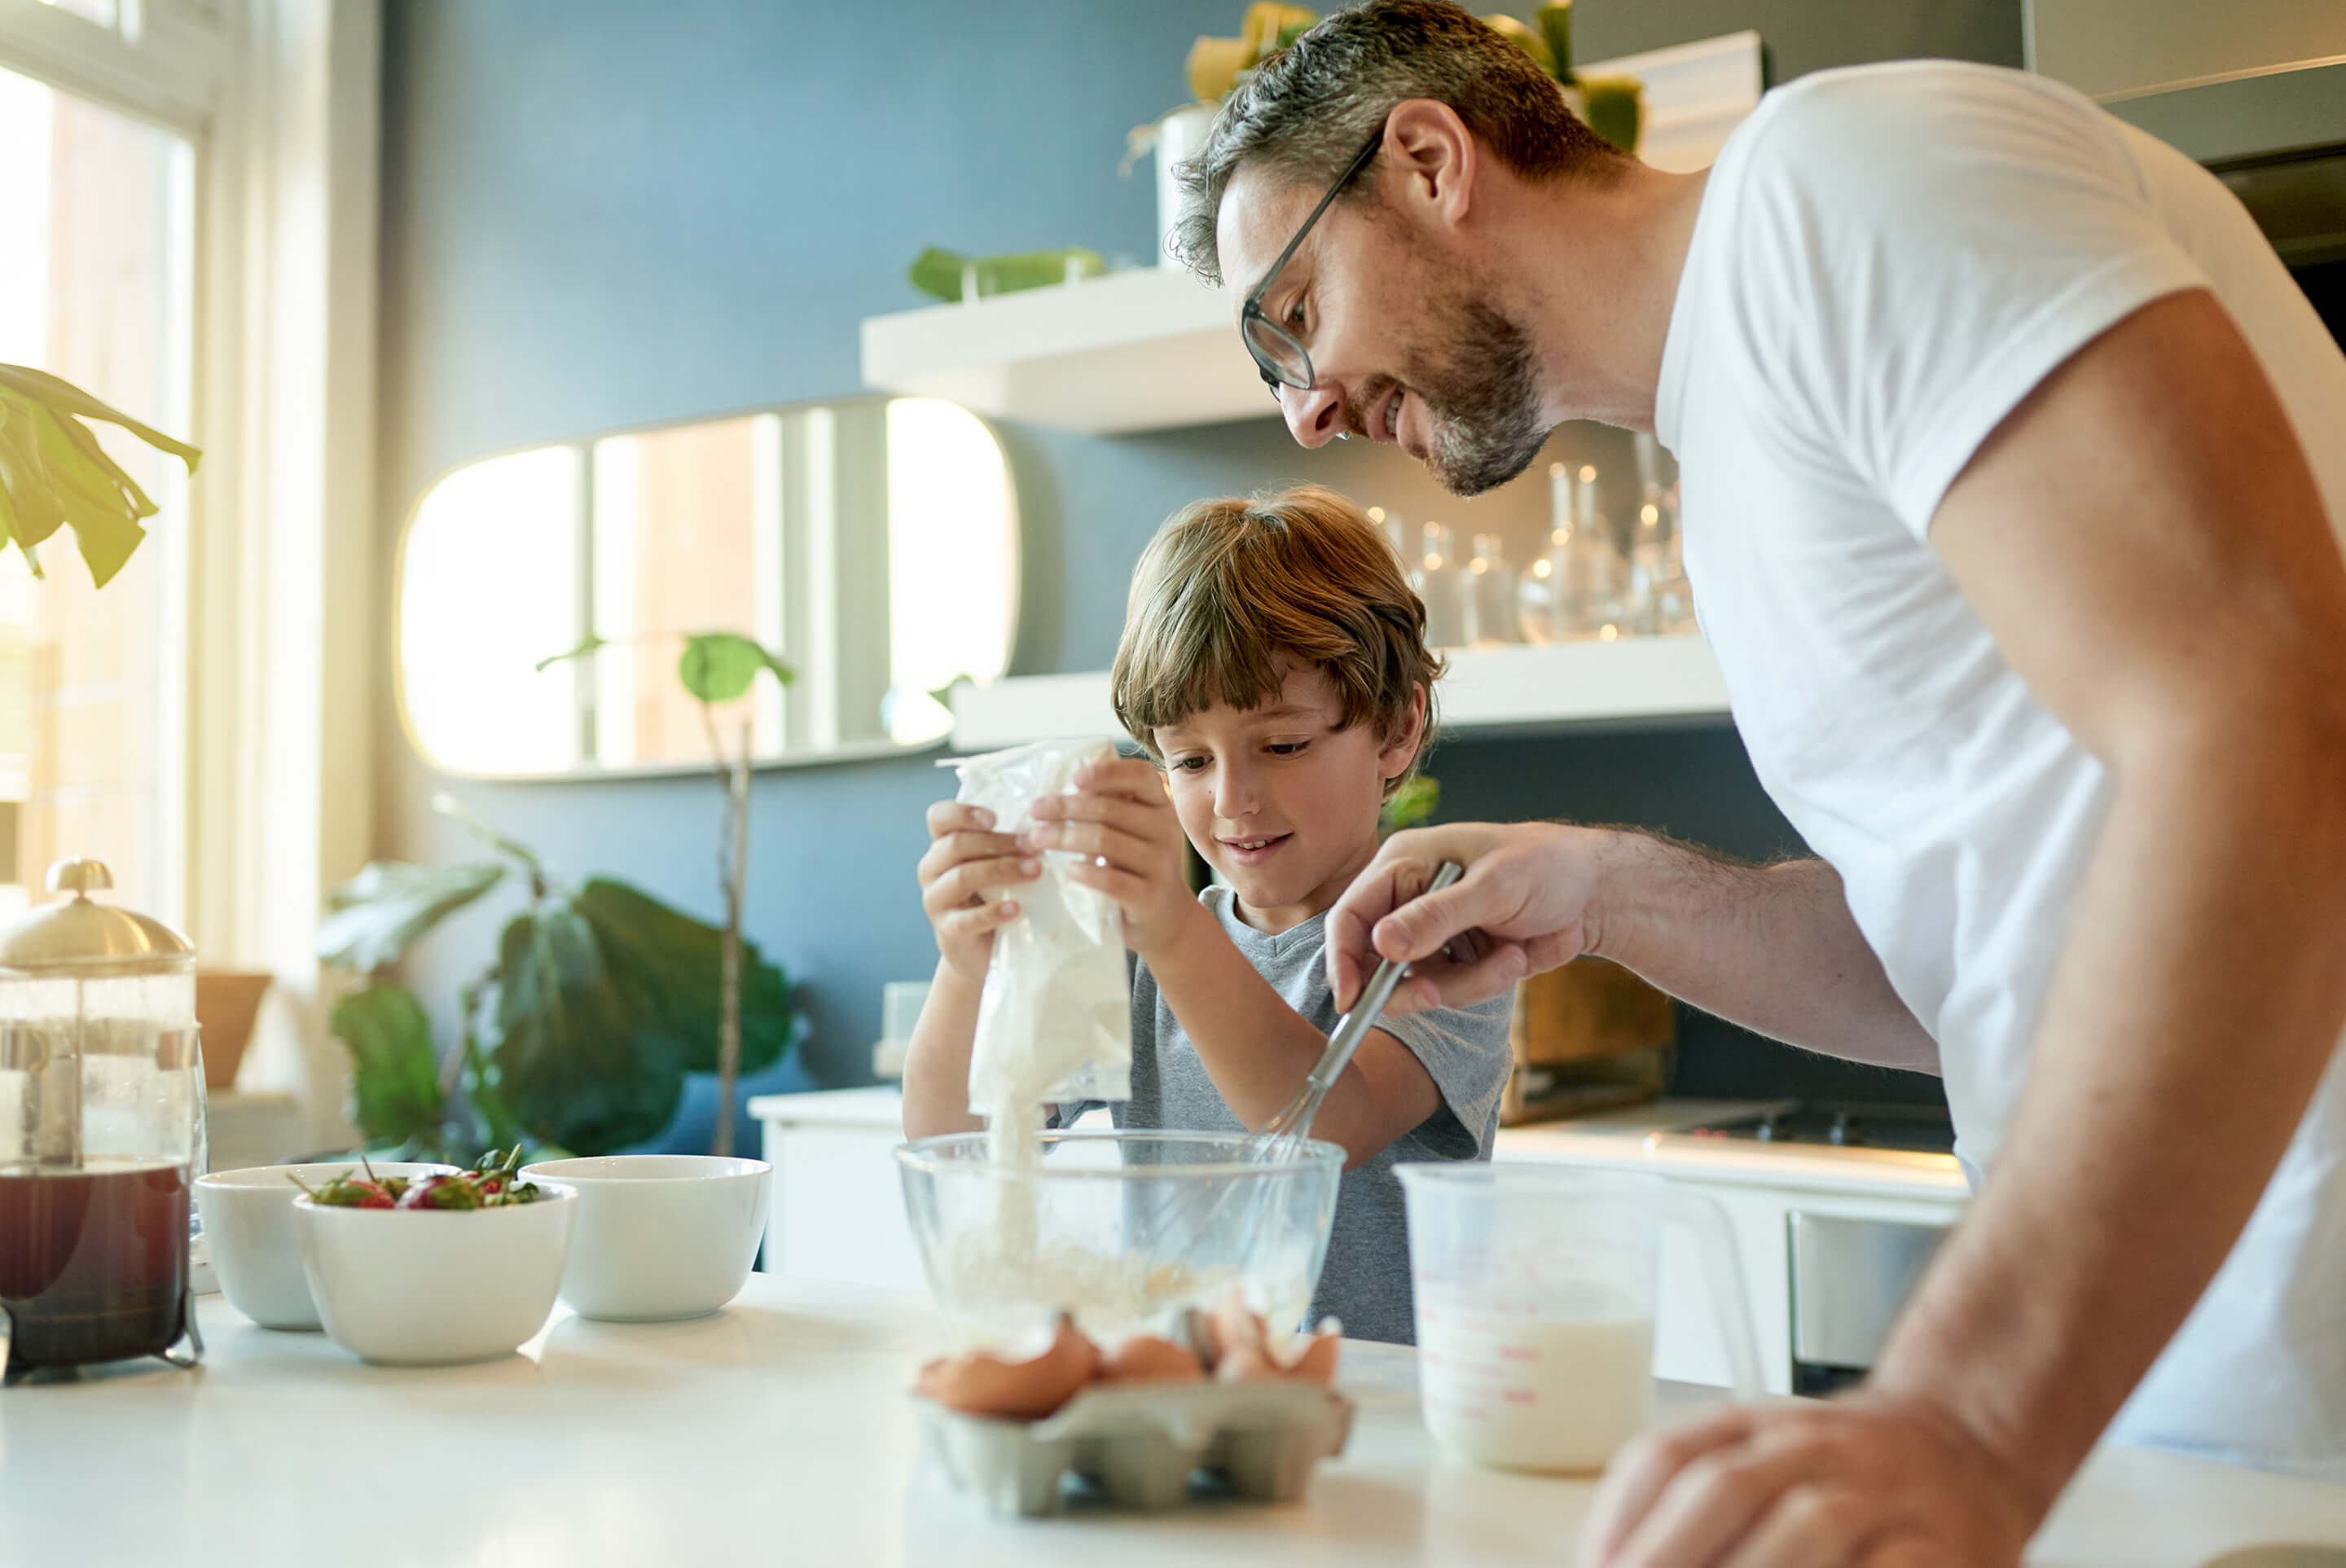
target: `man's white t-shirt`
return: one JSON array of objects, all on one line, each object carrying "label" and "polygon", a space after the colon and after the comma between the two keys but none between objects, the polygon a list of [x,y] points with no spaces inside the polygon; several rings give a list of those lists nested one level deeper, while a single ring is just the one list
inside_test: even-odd
[{"label": "man's white t-shirt", "polygon": [[[1809,843],[1842,875],[1851,912],[1901,996],[1938,1041],[1961,1150],[1974,1181],[1992,1179],[2078,891],[2113,792],[2105,772],[2015,676],[1927,541],[1941,496],[1992,430],[2050,371],[2139,307],[2178,290],[2210,289],[2237,321],[2281,397],[2337,526],[2346,527],[2346,361],[2243,208],[2203,168],[2049,80],[1985,66],[1916,62],[1822,73],[1770,94],[1732,137],[1709,177],[1668,333],[1656,427],[1683,467],[1686,557],[1701,626],[1725,672],[1734,714],[1764,787]],[[2117,1437],[2346,1480],[2346,1050],[2339,1052],[2258,1211],[2211,1288],[2118,1420]],[[2124,1137],[2124,1127],[2079,1127],[2066,1136]]]}]

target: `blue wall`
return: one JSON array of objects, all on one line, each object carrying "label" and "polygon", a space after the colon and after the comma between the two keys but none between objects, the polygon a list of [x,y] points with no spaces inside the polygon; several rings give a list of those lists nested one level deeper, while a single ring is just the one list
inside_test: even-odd
[{"label": "blue wall", "polygon": [[[902,0],[886,7],[699,0],[391,0],[385,48],[381,545],[386,601],[398,526],[435,475],[482,454],[612,427],[859,392],[856,320],[920,302],[902,279],[909,258],[928,242],[980,252],[1078,243],[1139,257],[1153,249],[1149,170],[1117,178],[1125,132],[1185,97],[1179,65],[1194,35],[1233,30],[1240,0],[1049,0],[1036,4]],[[1029,558],[1019,673],[1104,667],[1113,650],[1130,565],[1158,520],[1198,494],[1307,478],[1459,524],[1545,507],[1535,485],[1464,505],[1443,499],[1408,460],[1355,443],[1308,454],[1260,421],[1149,436],[1102,440],[1015,425],[1003,430],[1023,498]],[[756,784],[750,933],[802,983],[814,1033],[780,1084],[864,1082],[882,981],[926,976],[934,958],[911,882],[925,805],[944,790],[929,758],[762,772]],[[572,871],[614,873],[709,916],[717,799],[705,779],[509,785],[446,780],[413,756],[392,710],[387,648],[379,684],[380,852],[431,861],[465,858],[470,845],[429,809],[442,789]],[[1454,745],[1436,760],[1451,817],[1558,816],[1646,823],[1751,855],[1792,851],[1798,841],[1759,790],[1731,728]],[[1576,17],[1584,58],[1758,27],[1778,80],[1824,66],[1926,53],[2019,63],[2019,0],[1581,0]],[[1885,1087],[1697,1019],[1688,1029],[1681,1086],[1708,1092]],[[482,910],[432,941],[411,975],[441,1009],[489,942],[497,911]],[[1618,453],[1617,436],[1582,428],[1557,436],[1559,454]]]}]

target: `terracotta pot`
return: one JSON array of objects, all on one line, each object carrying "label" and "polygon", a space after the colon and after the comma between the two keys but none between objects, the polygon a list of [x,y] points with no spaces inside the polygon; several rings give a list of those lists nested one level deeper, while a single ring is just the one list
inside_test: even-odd
[{"label": "terracotta pot", "polygon": [[230,1088],[253,1031],[258,1009],[274,977],[268,972],[199,971],[196,979],[196,1011],[200,1034],[207,1087],[217,1092]]}]

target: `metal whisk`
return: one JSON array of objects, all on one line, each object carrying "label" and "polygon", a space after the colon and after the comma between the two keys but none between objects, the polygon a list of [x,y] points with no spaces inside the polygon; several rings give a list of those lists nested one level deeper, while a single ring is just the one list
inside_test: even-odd
[{"label": "metal whisk", "polygon": [[[1248,1141],[1242,1156],[1249,1164],[1273,1164],[1290,1160],[1305,1141],[1328,1093],[1350,1063],[1410,967],[1406,962],[1382,959],[1351,1010],[1340,1018],[1320,1058],[1296,1095]],[[1193,1239],[1164,1257],[1188,1251],[1195,1239],[1218,1229],[1227,1217],[1232,1186],[1243,1185],[1254,1192],[1258,1185],[1250,1183],[1221,1186],[1195,1217],[1188,1234]],[[1439,891],[1455,883],[1464,873],[1461,863],[1444,860],[1437,869],[1425,892]],[[1257,1222],[1252,1202],[1239,1223],[1250,1232]]]},{"label": "metal whisk", "polygon": [[[1308,1137],[1310,1129],[1328,1093],[1349,1064],[1411,966],[1406,962],[1381,960],[1352,1010],[1341,1017],[1321,1057],[1297,1095],[1258,1132],[1247,1156],[1251,1161],[1284,1157]],[[1444,861],[1439,866],[1425,892],[1446,890],[1464,874],[1459,862]]]}]

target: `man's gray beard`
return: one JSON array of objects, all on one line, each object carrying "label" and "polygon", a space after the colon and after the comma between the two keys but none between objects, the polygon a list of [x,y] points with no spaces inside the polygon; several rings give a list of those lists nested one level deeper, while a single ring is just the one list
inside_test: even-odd
[{"label": "man's gray beard", "polygon": [[1456,496],[1474,496],[1519,475],[1535,460],[1549,433],[1539,413],[1534,350],[1527,331],[1481,298],[1454,298],[1440,311],[1436,334],[1449,348],[1440,365],[1418,363],[1406,379],[1424,404],[1432,425],[1425,464],[1437,482]]}]

